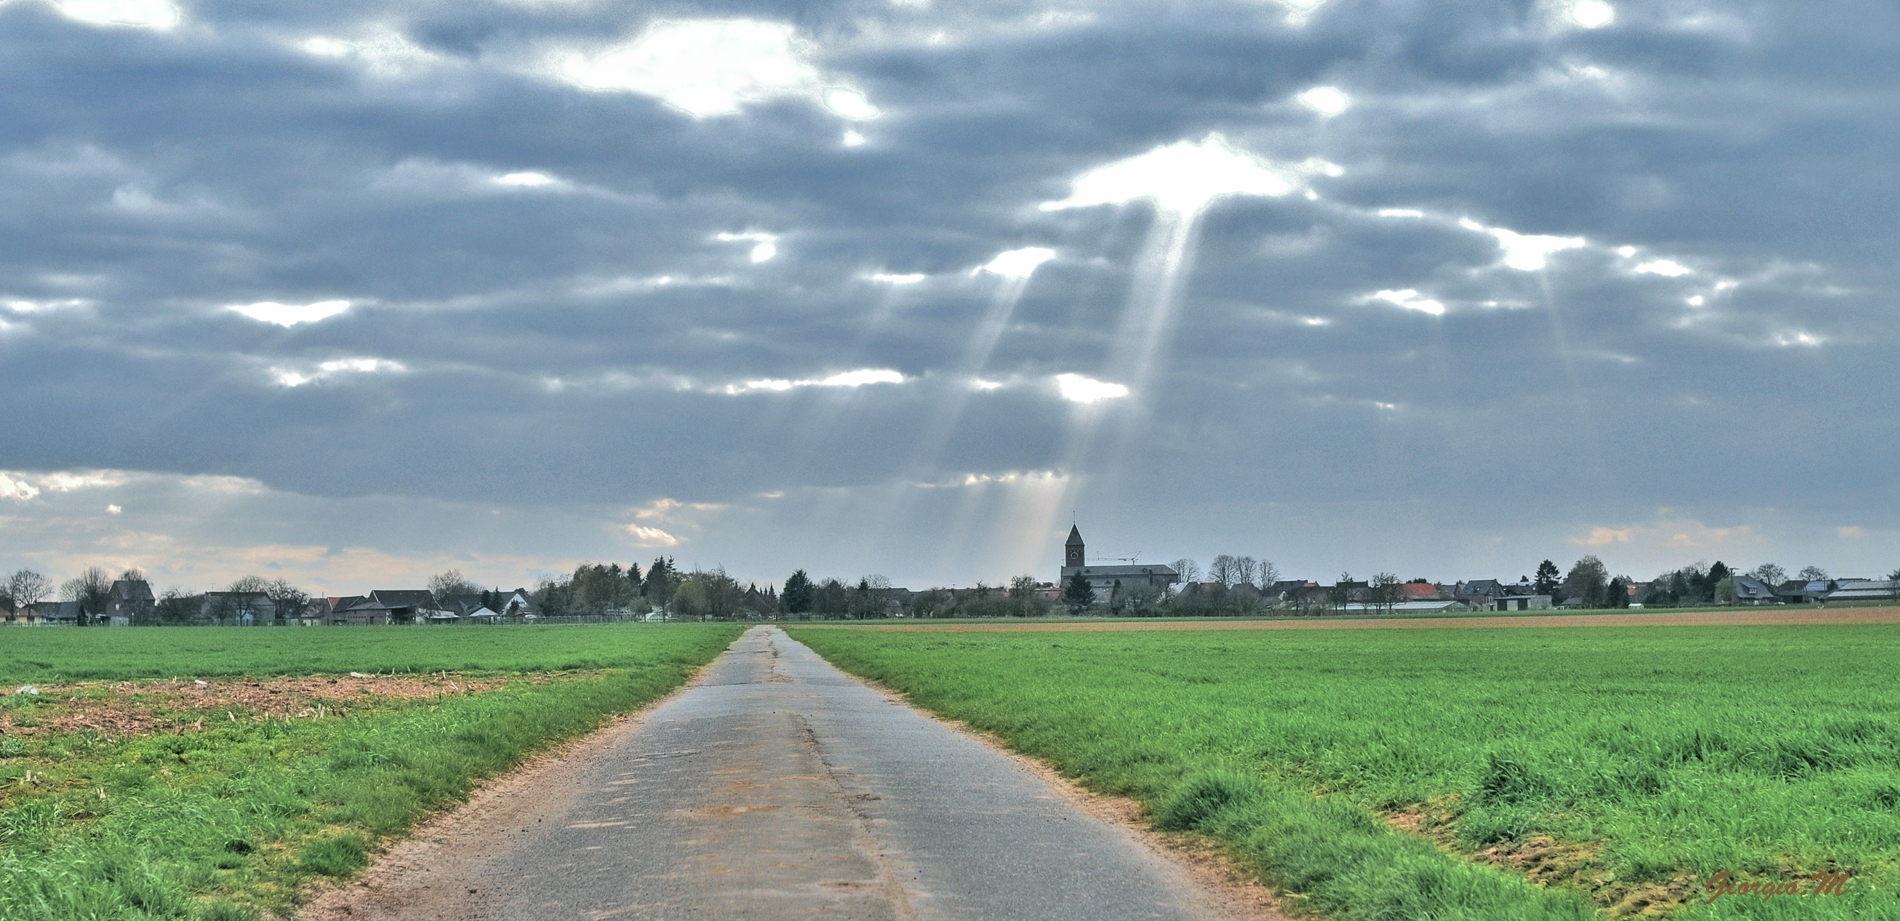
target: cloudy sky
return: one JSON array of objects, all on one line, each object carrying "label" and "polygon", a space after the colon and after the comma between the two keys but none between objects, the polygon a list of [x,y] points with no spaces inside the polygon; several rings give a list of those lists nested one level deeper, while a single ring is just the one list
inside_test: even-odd
[{"label": "cloudy sky", "polygon": [[1894,299],[1900,204],[1900,8],[1889,2],[1208,0],[1192,4],[1054,0],[238,2],[234,0],[0,0],[0,570],[142,566],[162,586],[216,587],[251,571],[333,594],[419,583],[446,567],[507,587],[589,560],[721,566],[743,579],[879,573],[913,587],[1053,574],[1072,519],[1097,558],[1266,557],[1289,576],[1514,577],[1591,553],[1638,579],[1700,559],[1879,576],[1900,565],[1900,320]]}]

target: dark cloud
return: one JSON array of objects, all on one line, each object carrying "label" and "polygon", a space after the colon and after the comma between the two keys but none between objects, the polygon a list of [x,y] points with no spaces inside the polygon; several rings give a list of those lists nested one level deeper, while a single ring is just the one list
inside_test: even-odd
[{"label": "dark cloud", "polygon": [[[1568,28],[1557,3],[1417,5],[1337,0],[1301,25],[1270,4],[1202,8],[730,3],[641,7],[528,4],[191,5],[172,31],[83,25],[35,2],[0,7],[0,366],[12,434],[0,470],[114,469],[243,477],[308,496],[638,506],[663,497],[728,505],[764,491],[806,496],[1060,469],[1068,499],[1123,527],[1194,513],[1239,536],[1251,510],[1292,520],[1363,502],[1471,530],[1500,517],[1562,533],[1639,523],[1668,506],[1719,519],[1770,510],[1809,521],[1891,528],[1892,404],[1895,79],[1900,20],[1888,5],[1620,5],[1610,28]],[[1222,199],[1202,214],[1152,386],[1084,409],[1059,396],[1057,374],[1107,379],[1165,219],[1148,203],[1043,212],[1086,170],[1210,133],[1283,166],[1320,157],[1343,171],[1307,178],[1316,195]],[[742,17],[797,26],[817,83],[699,120],[648,94],[588,91],[560,80],[554,60],[631,41],[657,20]],[[1001,252],[1031,245],[1058,252],[1026,285],[973,390],[965,348],[1005,280],[975,270]],[[240,316],[232,305],[349,300],[348,311],[288,328]],[[859,88],[882,116],[852,123],[823,108],[824,87]],[[1575,241],[1536,270],[1512,266],[1512,243],[1537,234]],[[1338,86],[1352,106],[1327,119],[1294,100],[1313,85]],[[904,382],[825,387],[834,374],[894,370]],[[917,508],[952,519],[976,506],[937,497]],[[1342,522],[1315,544],[1350,549],[1355,528]],[[1192,527],[1169,525],[1156,535],[1201,550]],[[743,538],[706,532],[692,539],[739,549]]]}]

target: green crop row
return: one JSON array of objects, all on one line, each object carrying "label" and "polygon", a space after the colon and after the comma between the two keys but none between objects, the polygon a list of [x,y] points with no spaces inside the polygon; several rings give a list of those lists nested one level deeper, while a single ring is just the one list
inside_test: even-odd
[{"label": "green crop row", "polygon": [[[1900,683],[1900,628],[1872,625],[1325,631],[1062,631],[956,632],[794,627],[793,635],[842,668],[895,687],[921,706],[988,731],[1097,790],[1136,797],[1161,827],[1214,834],[1302,904],[1339,919],[1558,919],[1660,912],[1679,918],[1900,918]],[[1841,895],[1707,896],[1717,874],[1761,885],[1810,888],[1815,873],[1850,873]]]},{"label": "green crop row", "polygon": [[[732,641],[741,629],[730,624],[425,631],[454,647],[462,633],[513,633],[523,645],[497,659],[508,668],[532,669],[536,663],[585,661],[606,666],[537,683],[519,679],[492,691],[425,700],[366,702],[332,718],[276,719],[231,710],[198,731],[107,740],[92,732],[47,736],[0,751],[0,786],[9,789],[11,806],[0,812],[0,921],[196,919],[227,921],[291,912],[303,882],[314,875],[346,877],[364,866],[377,845],[430,813],[466,797],[475,781],[507,770],[540,747],[593,730],[613,714],[641,706],[678,686]],[[300,647],[240,640],[252,674],[308,673],[351,668],[427,672],[448,662],[430,650],[405,660],[383,642],[351,647],[359,639],[381,640],[384,631],[181,631],[177,634],[319,634]],[[175,651],[165,651],[141,675],[213,674],[218,666],[176,671]],[[48,674],[86,674],[86,669],[42,650]],[[170,631],[96,631],[151,636]],[[295,657],[307,651],[320,667]],[[447,655],[471,655],[465,644]],[[74,637],[86,631],[45,631]]]}]

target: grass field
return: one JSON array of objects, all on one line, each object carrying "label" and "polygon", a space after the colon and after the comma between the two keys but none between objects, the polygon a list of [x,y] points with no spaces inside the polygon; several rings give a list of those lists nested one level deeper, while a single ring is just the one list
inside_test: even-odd
[{"label": "grass field", "polygon": [[0,653],[0,682],[7,692],[32,682],[42,693],[0,696],[0,921],[96,919],[243,919],[290,912],[302,883],[314,875],[347,876],[364,866],[378,842],[466,795],[476,780],[504,771],[541,747],[585,732],[676,687],[738,636],[737,625],[622,625],[618,626],[379,629],[6,630]]},{"label": "grass field", "polygon": [[645,642],[601,642],[601,636],[634,637],[650,625],[630,624],[620,633],[562,627],[497,626],[399,629],[365,628],[272,628],[11,629],[0,633],[0,683],[10,683],[245,675],[460,672],[477,675],[613,668],[642,664]]},{"label": "grass field", "polygon": [[[792,634],[844,669],[894,687],[925,708],[992,732],[1094,788],[1141,799],[1161,827],[1214,834],[1304,904],[1338,919],[1524,919],[1665,914],[1677,918],[1900,918],[1900,635],[1900,626],[1869,625],[1297,630],[944,630],[795,627]],[[1712,878],[1785,885],[1828,870],[1851,873],[1841,895],[1710,895]]]}]

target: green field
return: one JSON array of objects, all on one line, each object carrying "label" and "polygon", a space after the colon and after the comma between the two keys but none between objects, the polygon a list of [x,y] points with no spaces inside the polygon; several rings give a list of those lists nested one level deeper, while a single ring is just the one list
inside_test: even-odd
[{"label": "green field", "polygon": [[[677,687],[733,640],[742,627],[710,624],[412,629],[19,629],[0,634],[0,681],[8,691],[31,681],[46,692],[0,696],[0,715],[13,730],[0,736],[0,921],[96,919],[244,919],[292,912],[302,883],[316,875],[347,876],[364,866],[377,845],[552,742],[578,736]],[[233,706],[181,712],[180,695],[199,687],[248,689],[269,701],[272,675],[339,675],[352,672],[428,676],[422,697],[365,692],[335,707],[318,701],[295,712]],[[140,732],[132,718],[148,720],[158,729]]]},{"label": "green field", "polygon": [[606,631],[568,627],[499,626],[412,628],[165,628],[68,630],[23,628],[0,631],[0,685],[17,683],[146,678],[372,673],[423,673],[447,670],[476,675],[630,667],[643,665],[649,652],[643,631],[664,625],[629,624],[606,627]]},{"label": "green field", "polygon": [[[1136,797],[1160,827],[1213,834],[1303,905],[1339,919],[1525,919],[1665,915],[1678,918],[1900,918],[1900,627],[1887,625],[1525,629],[976,631],[797,627],[791,633],[840,667],[895,688],[923,707],[991,732],[1097,790]],[[1739,880],[1780,885],[1828,870],[1851,873],[1843,895],[1722,896],[1710,904],[1708,882],[1724,871]]]}]

